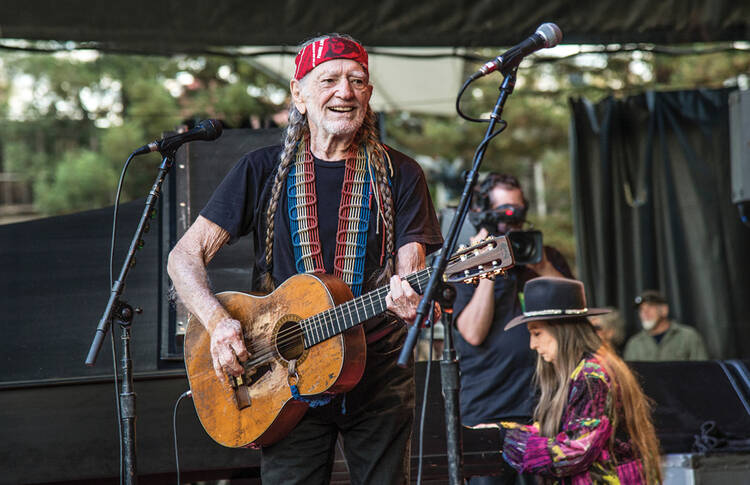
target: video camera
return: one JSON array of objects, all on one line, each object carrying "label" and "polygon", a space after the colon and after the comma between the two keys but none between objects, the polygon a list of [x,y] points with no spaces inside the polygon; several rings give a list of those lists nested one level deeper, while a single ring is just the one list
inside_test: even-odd
[{"label": "video camera", "polygon": [[[520,227],[525,221],[525,211],[524,207],[511,204],[506,204],[493,209],[469,213],[469,220],[477,230],[484,228],[491,234],[499,233],[498,227],[501,222],[512,227]],[[505,233],[511,245],[516,265],[522,265],[539,263],[542,259],[543,244],[541,231],[535,230],[524,231],[520,230],[510,230]]]}]

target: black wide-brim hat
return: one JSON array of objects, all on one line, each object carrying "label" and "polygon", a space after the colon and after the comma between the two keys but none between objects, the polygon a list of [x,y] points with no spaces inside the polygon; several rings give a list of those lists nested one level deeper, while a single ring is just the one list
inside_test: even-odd
[{"label": "black wide-brim hat", "polygon": [[608,313],[612,310],[601,308],[587,308],[583,282],[576,280],[557,277],[539,277],[529,280],[524,287],[524,294],[525,310],[522,315],[517,316],[506,324],[505,330],[508,330],[520,324],[532,321],[545,320],[552,320],[591,316]]}]

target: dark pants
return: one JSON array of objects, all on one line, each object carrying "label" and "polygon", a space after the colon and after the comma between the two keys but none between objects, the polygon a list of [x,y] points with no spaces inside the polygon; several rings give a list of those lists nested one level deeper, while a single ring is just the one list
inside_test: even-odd
[{"label": "dark pants", "polygon": [[368,346],[366,368],[363,378],[351,391],[322,407],[309,408],[305,416],[290,434],[279,442],[262,449],[261,477],[263,485],[290,484],[325,484],[330,482],[337,438],[340,432],[352,484],[409,484],[410,443],[414,414],[414,374],[413,363],[406,369],[399,368],[396,363],[406,334],[406,328],[402,328]]}]

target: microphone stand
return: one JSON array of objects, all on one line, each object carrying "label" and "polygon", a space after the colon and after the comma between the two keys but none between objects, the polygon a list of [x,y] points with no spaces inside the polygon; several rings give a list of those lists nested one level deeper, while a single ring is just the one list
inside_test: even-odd
[{"label": "microphone stand", "polygon": [[133,314],[143,312],[140,308],[133,308],[120,298],[124,289],[124,283],[130,269],[135,266],[136,261],[135,254],[144,244],[142,237],[150,228],[150,219],[155,215],[155,206],[161,192],[161,188],[167,174],[174,163],[175,149],[161,153],[163,157],[157,177],[147,198],[144,210],[118,277],[112,286],[109,300],[97,327],[96,332],[84,364],[90,367],[94,366],[103,341],[113,319],[117,320],[121,327],[122,356],[120,361],[122,379],[120,397],[120,420],[122,427],[123,470],[119,470],[126,485],[137,485],[136,462],[136,433],[135,429],[136,413],[136,395],[133,390],[132,364],[130,348],[130,331]]},{"label": "microphone stand", "polygon": [[[414,325],[410,327],[399,357],[398,363],[402,368],[406,366],[412,353],[421,327],[427,316],[433,300],[439,295],[438,301],[443,298],[445,284],[443,278],[450,256],[455,250],[460,230],[468,212],[470,200],[477,181],[479,170],[487,147],[492,138],[502,130],[495,132],[495,126],[500,120],[505,103],[515,87],[517,67],[507,72],[499,89],[500,93],[490,117],[488,126],[484,138],[475,152],[471,169],[466,176],[466,183],[460,201],[441,251],[433,262],[432,273],[417,310],[417,316]],[[448,317],[446,321],[443,357],[441,361],[441,382],[445,404],[445,413],[447,451],[450,485],[458,485],[462,483],[463,475],[462,448],[460,429],[459,394],[460,384],[458,364],[452,340],[452,318]]]}]

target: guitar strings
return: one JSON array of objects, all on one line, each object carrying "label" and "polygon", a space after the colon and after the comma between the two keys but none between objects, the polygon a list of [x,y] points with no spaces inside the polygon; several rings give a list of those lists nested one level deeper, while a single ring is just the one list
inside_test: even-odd
[{"label": "guitar strings", "polygon": [[[266,362],[270,362],[275,353],[272,347],[268,347],[268,351],[263,354],[252,354],[253,358],[241,363],[244,369],[248,370],[253,367],[261,364]],[[384,328],[399,326],[399,322],[393,321],[393,322],[387,323]],[[280,350],[287,350],[292,346],[279,345]]]},{"label": "guitar strings", "polygon": [[[277,347],[280,351],[288,350],[294,347],[300,338],[304,346],[304,336],[305,332],[311,335],[325,335],[325,327],[338,318],[336,314],[339,308],[342,317],[351,317],[356,312],[359,320],[359,311],[355,309],[359,303],[364,301],[364,297],[369,297],[371,306],[376,308],[372,301],[376,296],[380,307],[384,302],[384,296],[389,291],[389,287],[385,286],[354,299],[297,322],[290,328],[279,332],[276,341],[276,345],[267,343],[257,348],[252,341],[248,347],[252,347],[251,358],[241,364],[245,370],[268,361],[274,356]],[[406,277],[407,281],[413,276],[414,282],[420,289],[429,279],[431,272],[431,268],[427,268]],[[327,336],[315,343],[319,343],[343,332],[339,326],[339,332]],[[453,262],[461,256],[455,255],[449,259],[449,263]]]},{"label": "guitar strings", "polygon": [[[350,317],[356,313],[359,319],[359,312],[356,307],[360,300],[363,301],[364,297],[369,297],[372,301],[374,298],[373,293],[377,294],[377,300],[382,305],[382,299],[390,287],[383,287],[362,296],[298,322],[292,328],[279,332],[276,341],[280,350],[287,350],[293,346],[299,338],[303,336],[305,332],[312,334],[325,335],[324,330],[333,320],[338,318],[336,314],[339,308],[342,317]],[[263,362],[274,355],[275,346],[267,344],[258,348],[254,348],[254,359],[246,361],[245,364],[252,366]],[[422,272],[414,274],[413,283],[420,288],[426,283],[430,273],[429,269]],[[322,341],[333,336],[331,335],[319,340]],[[371,306],[375,307],[371,300]],[[375,313],[381,313],[382,309]]]},{"label": "guitar strings", "polygon": [[[356,301],[368,297],[373,300],[382,302],[384,295],[387,294],[388,287],[384,287],[374,291],[375,295],[369,293],[357,299],[351,300],[337,307],[331,308],[313,316],[298,322],[292,327],[283,331],[279,332],[276,340],[278,348],[289,349],[306,332],[311,335],[317,334],[324,335],[324,327],[328,326],[330,322],[338,318],[337,313],[344,317],[350,317],[356,314],[359,319],[359,312],[355,308],[359,302]],[[266,344],[256,349],[256,352],[264,352],[256,357],[258,358],[266,358],[273,355],[275,348],[273,344]],[[425,282],[418,279],[414,283],[417,285],[422,286]],[[374,309],[376,306],[371,300],[371,305]],[[382,310],[375,313],[375,314],[382,313]]]},{"label": "guitar strings", "polygon": [[[374,309],[376,306],[373,301],[377,302],[379,307],[383,304],[383,308],[379,308],[371,318],[385,310],[384,301],[384,297],[389,292],[389,287],[382,287],[372,292],[329,309],[298,322],[299,325],[287,331],[287,334],[292,333],[292,337],[296,338],[300,330],[312,335],[319,336],[325,334],[325,327],[329,327],[330,323],[338,319],[337,312],[342,317],[347,318],[357,314],[357,318],[360,318],[359,312],[356,308],[367,296],[371,300],[370,305]],[[426,269],[412,275],[413,277],[411,282],[421,290],[429,278],[430,270]],[[286,335],[279,334],[278,342],[281,342]],[[330,335],[322,340],[329,338],[334,335]]]},{"label": "guitar strings", "polygon": [[[254,349],[252,353],[254,358],[244,362],[242,365],[251,367],[267,361],[275,355],[275,346],[282,350],[287,350],[293,347],[297,340],[304,337],[304,333],[323,335],[324,328],[330,323],[327,319],[332,321],[337,318],[336,313],[339,308],[342,318],[360,313],[351,307],[357,307],[358,300],[362,300],[366,297],[373,299],[373,293],[378,294],[378,301],[382,301],[383,293],[387,294],[389,287],[383,287],[357,298],[298,322],[291,328],[278,333],[277,345],[269,344]],[[413,274],[414,284],[420,288],[429,280],[430,273],[429,268],[421,272]],[[322,341],[328,339],[337,333],[319,340]]]},{"label": "guitar strings", "polygon": [[[276,352],[276,347],[283,351],[294,347],[298,339],[303,338],[306,331],[309,335],[325,335],[324,328],[337,318],[337,313],[346,318],[355,315],[359,318],[359,312],[355,307],[367,297],[383,306],[384,295],[389,291],[389,287],[383,287],[359,297],[300,321],[292,327],[278,333],[276,341],[277,344],[265,344],[256,348],[251,342],[254,352],[251,352],[251,358],[241,364],[246,369],[267,362]],[[420,288],[429,280],[430,269],[427,269],[413,275],[413,283]],[[374,316],[383,312],[379,310]],[[370,305],[375,308],[372,300]],[[319,340],[322,341],[334,335]]]}]

